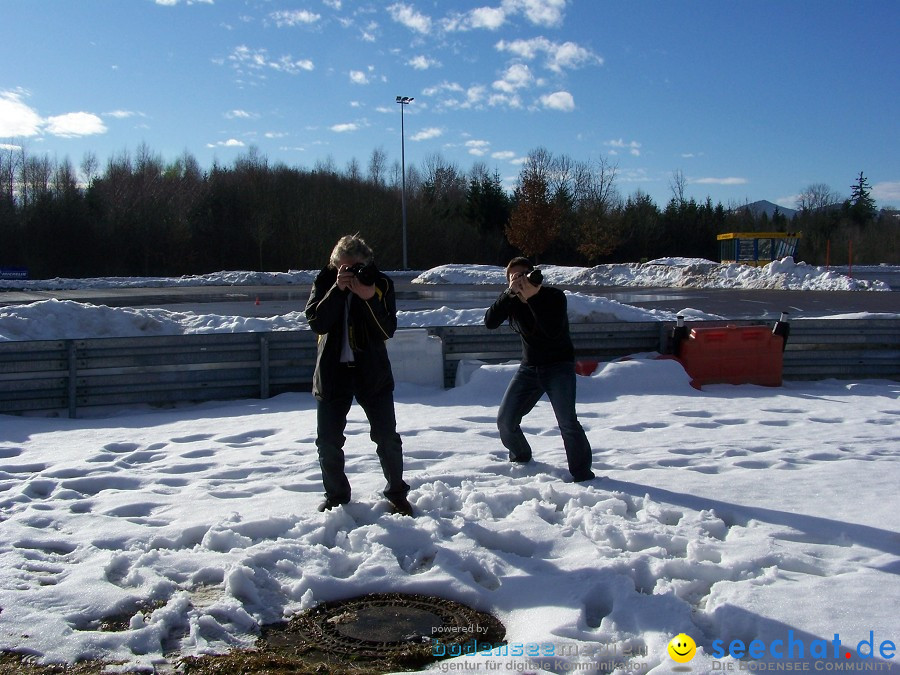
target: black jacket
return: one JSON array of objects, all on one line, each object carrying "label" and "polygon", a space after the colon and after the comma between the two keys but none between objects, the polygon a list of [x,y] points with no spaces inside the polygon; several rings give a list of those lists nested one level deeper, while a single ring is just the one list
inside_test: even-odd
[{"label": "black jacket", "polygon": [[515,295],[504,291],[486,312],[484,321],[487,328],[495,329],[508,320],[513,329],[521,336],[523,351],[522,364],[528,366],[539,366],[562,362],[574,362],[574,349],[570,334],[567,310],[567,300],[564,292],[556,288],[541,286],[540,291],[527,302],[523,302]]},{"label": "black jacket", "polygon": [[[313,383],[313,394],[320,399],[332,399],[355,395],[359,399],[379,392],[386,388],[393,389],[394,381],[385,343],[397,329],[396,302],[392,280],[379,271],[375,283],[375,295],[368,302],[348,290],[342,291],[336,287],[337,270],[327,266],[318,275],[312,288],[305,312],[311,329],[318,334],[317,355]],[[350,302],[349,311],[350,344],[355,358],[351,374],[340,363],[345,323],[345,309],[348,298]]]}]

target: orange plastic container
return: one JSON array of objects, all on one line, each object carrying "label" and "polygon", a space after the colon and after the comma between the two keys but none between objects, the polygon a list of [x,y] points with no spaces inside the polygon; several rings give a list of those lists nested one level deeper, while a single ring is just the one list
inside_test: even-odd
[{"label": "orange plastic container", "polygon": [[783,338],[773,334],[768,326],[726,326],[714,328],[693,328],[688,338],[681,343],[679,359],[692,379],[691,384],[698,388],[704,384],[726,383],[733,384],[755,384],[767,386],[782,386]]}]

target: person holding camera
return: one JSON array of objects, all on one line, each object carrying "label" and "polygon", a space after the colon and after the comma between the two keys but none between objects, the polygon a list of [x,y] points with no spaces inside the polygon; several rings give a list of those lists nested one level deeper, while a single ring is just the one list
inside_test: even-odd
[{"label": "person holding camera", "polygon": [[370,432],[387,483],[384,494],[396,513],[412,516],[412,509],[406,496],[410,488],[403,480],[402,442],[397,430],[393,395],[394,381],[385,342],[394,335],[397,325],[395,292],[392,280],[376,268],[371,250],[359,235],[346,235],[338,241],[331,254],[329,264],[316,276],[305,311],[311,329],[319,335],[313,383],[313,393],[317,401],[317,447],[326,498],[318,508],[322,512],[350,502],[351,488],[345,472],[344,443],[347,418],[354,396],[369,420]]},{"label": "person holding camera", "polygon": [[532,459],[532,449],[520,427],[523,417],[532,410],[543,395],[547,394],[559,425],[566,453],[569,470],[575,482],[589,481],[595,477],[591,469],[592,451],[583,428],[577,418],[575,407],[576,389],[574,349],[569,330],[566,295],[561,290],[543,285],[542,275],[527,258],[518,257],[511,260],[506,267],[508,286],[486,312],[484,320],[487,329],[495,329],[507,321],[521,337],[523,352],[522,361],[507,389],[498,410],[497,423],[501,441],[508,451],[510,462],[527,463]]}]

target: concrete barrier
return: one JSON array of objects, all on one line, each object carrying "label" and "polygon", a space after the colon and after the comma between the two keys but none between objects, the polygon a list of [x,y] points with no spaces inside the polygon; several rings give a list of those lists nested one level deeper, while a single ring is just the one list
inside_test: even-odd
[{"label": "concrete barrier", "polygon": [[396,331],[394,337],[386,342],[395,382],[443,388],[444,373],[442,340],[438,337],[429,335],[427,329],[405,329]]}]

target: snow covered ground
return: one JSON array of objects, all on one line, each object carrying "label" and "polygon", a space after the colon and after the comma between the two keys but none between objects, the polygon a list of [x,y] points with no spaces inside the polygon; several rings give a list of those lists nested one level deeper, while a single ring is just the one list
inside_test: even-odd
[{"label": "snow covered ground", "polygon": [[[390,515],[380,497],[383,482],[363,414],[354,406],[347,431],[348,469],[355,495],[352,504],[324,515],[315,511],[321,492],[315,447],[315,401],[306,394],[154,412],[125,412],[104,419],[80,420],[4,417],[0,423],[0,648],[30,652],[43,661],[70,661],[90,656],[147,668],[174,654],[210,653],[252,644],[259,627],[321,602],[372,592],[402,591],[441,595],[492,612],[505,623],[510,650],[525,656],[471,655],[443,662],[424,672],[507,670],[517,672],[673,672],[665,644],[682,631],[696,640],[700,652],[688,666],[699,674],[748,664],[710,655],[735,641],[803,641],[806,659],[819,640],[829,643],[828,657],[807,662],[810,669],[875,663],[856,655],[860,641],[900,641],[900,533],[896,524],[900,475],[900,383],[787,383],[781,388],[717,385],[693,390],[678,362],[639,357],[606,365],[590,378],[579,378],[578,411],[595,451],[596,481],[578,485],[567,482],[564,455],[550,405],[544,400],[525,421],[537,461],[524,467],[510,465],[498,440],[493,415],[515,365],[481,366],[464,386],[450,391],[400,386],[397,410],[416,519]],[[124,614],[127,630],[104,629],[103,620]],[[765,664],[804,663],[767,654]],[[837,660],[830,651],[835,634],[843,647]],[[565,657],[528,657],[528,652],[570,654]],[[884,669],[896,659],[878,658]]]},{"label": "snow covered ground", "polygon": [[[0,416],[0,649],[28,652],[43,663],[95,658],[123,664],[117,670],[148,670],[180,655],[214,653],[253,643],[260,627],[325,601],[387,591],[427,593],[458,600],[497,615],[507,627],[508,655],[486,652],[443,661],[422,672],[668,673],[689,667],[694,673],[771,669],[900,671],[890,645],[900,643],[900,529],[897,522],[900,475],[900,382],[787,382],[780,388],[716,385],[694,390],[678,362],[637,354],[579,380],[578,411],[594,450],[596,480],[578,485],[568,482],[564,453],[549,403],[543,400],[523,424],[535,448],[535,462],[524,467],[508,463],[494,423],[498,403],[516,365],[474,365],[465,386],[450,390],[402,385],[397,390],[397,414],[416,519],[390,515],[380,497],[383,482],[363,414],[354,406],[347,430],[348,470],[355,494],[352,504],[323,515],[314,510],[322,495],[315,446],[315,404],[308,394],[152,411],[122,410],[102,418],[78,419]],[[0,310],[0,333],[6,340],[59,336],[73,329],[90,335],[131,332],[297,328],[291,315],[271,320],[179,316],[50,301]],[[570,306],[575,317],[644,310],[570,293]],[[408,313],[400,322],[481,322],[482,309]],[[689,664],[675,664],[665,647],[679,632],[691,635],[699,653]],[[422,274],[469,283],[498,271],[447,268]],[[754,663],[729,656],[755,640],[763,659]]]},{"label": "snow covered ground", "polygon": [[[797,290],[890,290],[884,282],[855,279],[824,268],[796,262],[789,257],[758,268],[735,263],[724,264],[702,259],[668,258],[639,263],[600,265],[592,268],[547,266],[540,266],[548,283],[558,285],[579,285],[617,287],[718,288],[731,288]],[[504,269],[490,266],[464,265],[444,265],[424,272],[415,279],[414,283],[474,283],[504,284]]]},{"label": "snow covered ground", "polygon": [[[13,305],[0,308],[0,340],[74,339],[92,337],[120,337],[198,333],[292,330],[308,328],[303,312],[292,312],[273,317],[243,317],[149,308],[114,308],[71,301],[46,300],[25,305]],[[640,264],[607,265],[590,268],[542,266],[547,284],[591,287],[606,286],[783,289],[796,290],[890,290],[884,282],[856,280],[821,268],[795,263],[789,257],[761,269],[732,264],[724,265],[703,260],[675,258]],[[0,287],[35,291],[110,288],[214,285],[310,284],[315,276],[315,271],[285,273],[225,272],[216,274],[183,278],[60,279],[40,281],[0,281]],[[647,310],[577,291],[568,293],[570,321],[576,322],[625,321],[674,321],[676,313],[659,310]],[[412,282],[424,284],[504,284],[504,271],[500,267],[480,265],[446,265],[417,274]],[[446,307],[397,313],[400,327],[481,324],[485,308],[453,309]],[[687,307],[679,312],[689,320],[716,319],[720,317]]]},{"label": "snow covered ground", "polygon": [[[153,308],[110,307],[66,300],[45,300],[25,305],[14,305],[0,308],[0,341],[13,340],[77,339],[96,337],[132,337],[136,336],[194,334],[198,333],[303,330],[310,328],[302,310],[271,317],[228,316]],[[646,310],[597,296],[567,292],[570,322],[634,321],[673,321],[676,313],[659,310]],[[489,301],[484,307],[464,309],[444,308],[398,312],[398,325],[404,328],[455,325],[481,325]],[[687,308],[681,313],[689,320],[722,318],[711,314]]]},{"label": "snow covered ground", "polygon": [[[788,257],[763,267],[755,268],[740,264],[722,264],[703,259],[683,258],[663,258],[643,263],[600,265],[592,268],[540,265],[549,284],[637,287],[740,288],[801,290],[889,290],[889,286],[882,281],[870,281],[851,278],[836,271],[799,262]],[[140,288],[311,284],[318,271],[291,271],[285,272],[225,271],[211,274],[176,277],[111,277],[86,279],[0,280],[0,290],[23,290],[38,291],[117,288]],[[466,265],[455,264],[441,266],[414,275],[413,283],[488,284],[505,283],[503,268],[486,265]],[[393,276],[409,276],[410,272],[389,272]],[[885,266],[862,268],[858,266],[854,269],[885,269]]]}]

